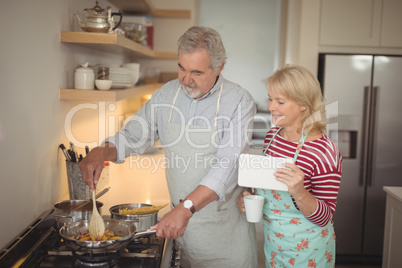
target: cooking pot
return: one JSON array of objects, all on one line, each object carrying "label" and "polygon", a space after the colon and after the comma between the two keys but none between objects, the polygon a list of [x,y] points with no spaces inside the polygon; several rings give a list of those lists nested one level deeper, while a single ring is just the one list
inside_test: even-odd
[{"label": "cooking pot", "polygon": [[109,220],[104,220],[106,230],[112,231],[115,235],[121,237],[120,239],[116,239],[103,241],[81,241],[73,239],[72,237],[76,237],[81,234],[89,231],[89,220],[83,220],[75,222],[66,223],[63,227],[60,228],[59,232],[68,248],[76,252],[96,254],[103,253],[110,253],[124,248],[132,239],[136,239],[140,237],[155,233],[157,230],[149,230],[142,232],[136,232],[136,226],[131,222],[121,220],[111,219]]},{"label": "cooking pot", "polygon": [[[90,219],[92,214],[93,206],[92,202],[88,202],[88,200],[67,200],[55,204],[54,207],[53,215],[55,219],[55,227],[58,231],[65,223],[80,221],[78,220],[86,220]],[[101,215],[101,207],[103,206],[103,202],[96,201],[97,209]]]},{"label": "cooking pot", "polygon": [[151,213],[139,215],[124,215],[119,213],[119,210],[127,208],[128,210],[143,207],[149,207],[153,206],[149,204],[137,203],[129,203],[127,204],[121,204],[114,206],[109,209],[111,216],[112,219],[117,219],[126,221],[131,222],[134,224],[137,230],[146,230],[157,223],[157,215],[158,211]]}]

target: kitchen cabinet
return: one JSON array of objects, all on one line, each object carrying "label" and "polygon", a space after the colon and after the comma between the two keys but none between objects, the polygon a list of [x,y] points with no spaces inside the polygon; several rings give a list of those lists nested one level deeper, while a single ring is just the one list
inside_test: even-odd
[{"label": "kitchen cabinet", "polygon": [[400,228],[402,225],[402,187],[383,187],[384,191],[387,193],[386,210],[384,237],[383,258],[382,267],[385,268],[399,267],[402,262],[402,256],[400,253],[402,246],[402,229]]},{"label": "kitchen cabinet", "polygon": [[402,9],[402,1],[398,0],[321,0],[320,39],[320,46],[349,46],[372,47],[402,47],[402,17],[398,15]]},{"label": "kitchen cabinet", "polygon": [[402,10],[402,1],[398,0],[383,0],[383,5],[381,35],[380,46],[387,47],[402,47],[402,18],[400,14]]}]

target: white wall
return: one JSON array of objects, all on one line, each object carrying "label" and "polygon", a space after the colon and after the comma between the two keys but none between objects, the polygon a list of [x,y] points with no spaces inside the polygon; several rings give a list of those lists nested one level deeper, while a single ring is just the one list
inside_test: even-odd
[{"label": "white wall", "polygon": [[[50,209],[55,202],[68,198],[67,184],[64,157],[57,148],[60,143],[67,145],[64,124],[66,116],[70,109],[80,102],[59,101],[59,88],[72,88],[73,69],[79,64],[88,61],[92,63],[101,62],[120,62],[122,58],[111,55],[106,55],[93,51],[61,44],[59,40],[60,30],[78,30],[72,14],[94,4],[93,1],[55,1],[37,0],[34,5],[29,0],[5,1],[0,12],[0,31],[3,36],[0,45],[1,78],[0,117],[1,134],[0,139],[0,169],[1,173],[0,188],[0,217],[0,249],[42,213]],[[74,117],[72,130],[75,135],[84,141],[98,141],[97,112],[88,112],[87,114],[79,113]]]},{"label": "white wall", "polygon": [[[87,61],[91,64],[100,64],[104,63],[118,65],[132,60],[119,55],[110,54],[69,44],[60,43],[60,31],[80,31],[73,12],[85,16],[84,8],[92,8],[96,1],[84,0],[38,0],[33,4],[30,0],[3,1],[0,13],[0,31],[2,35],[0,46],[0,201],[0,250],[44,212],[51,209],[55,203],[69,198],[68,193],[64,154],[57,148],[60,143],[67,145],[70,138],[66,133],[71,130],[74,138],[85,143],[93,142],[98,143],[109,134],[109,119],[117,119],[127,111],[138,109],[136,100],[121,101],[116,103],[116,109],[111,111],[108,103],[97,102],[59,101],[59,88],[72,88],[74,68]],[[111,191],[100,200],[105,203],[104,213],[117,202],[144,202],[148,200],[159,204],[169,199],[166,186],[158,181],[156,190],[151,189],[156,180],[163,179],[163,173],[157,172],[154,180],[143,181],[152,171],[145,169],[137,170],[127,165],[112,165],[109,169]],[[74,114],[71,124],[64,125],[66,118],[72,115],[72,109],[80,105],[96,104],[98,108],[94,110],[89,109],[81,110]],[[182,0],[174,0],[175,9],[187,8],[193,11],[196,1]],[[180,20],[182,27],[180,32],[194,24],[194,18]],[[99,5],[104,8],[111,4],[105,0],[100,0]],[[174,29],[164,29],[173,32],[172,38],[175,39],[179,33]],[[170,60],[173,67],[170,71],[176,71],[175,60]],[[123,184],[119,183],[120,176],[124,176]],[[83,148],[78,148],[79,152],[83,154]],[[111,125],[112,132],[116,129]],[[163,50],[163,45],[157,44]]]},{"label": "white wall", "polygon": [[[200,8],[199,21],[200,25],[211,27],[215,29],[221,34],[227,54],[227,62],[222,73],[226,79],[228,79],[241,85],[251,93],[260,111],[267,111],[268,99],[265,84],[265,79],[272,74],[281,65],[280,60],[280,46],[281,0],[251,0],[247,1],[241,0],[200,0]],[[263,251],[264,237],[262,223],[256,224],[259,267],[265,267],[265,257]]]},{"label": "white wall", "polygon": [[265,84],[265,79],[272,74],[278,68],[279,64],[280,13],[281,7],[281,0],[251,0],[247,1],[239,0],[201,0],[200,7],[199,21],[200,25],[211,27],[215,29],[221,34],[227,53],[227,63],[222,73],[226,79],[228,79],[241,85],[251,93],[257,105],[260,110],[267,110],[268,99]]},{"label": "white wall", "polygon": [[299,64],[309,69],[313,74],[317,74],[318,66],[318,49],[320,9],[320,0],[299,0],[301,1],[284,0],[285,6],[284,15],[286,19],[282,28],[284,32],[286,40],[284,46],[284,64]]}]

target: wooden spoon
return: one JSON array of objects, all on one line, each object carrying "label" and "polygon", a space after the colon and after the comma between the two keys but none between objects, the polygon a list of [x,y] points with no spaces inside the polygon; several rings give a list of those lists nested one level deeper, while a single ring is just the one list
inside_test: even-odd
[{"label": "wooden spoon", "polygon": [[96,202],[95,194],[95,190],[93,190],[92,193],[93,206],[93,210],[89,225],[89,232],[90,236],[94,238],[96,240],[101,240],[105,232],[105,225],[102,217],[99,213],[97,209]]}]

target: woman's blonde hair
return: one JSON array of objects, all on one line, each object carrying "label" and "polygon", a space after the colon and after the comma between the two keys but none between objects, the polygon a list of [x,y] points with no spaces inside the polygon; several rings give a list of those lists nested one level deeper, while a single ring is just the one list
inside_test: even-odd
[{"label": "woman's blonde hair", "polygon": [[271,76],[266,81],[266,87],[269,91],[271,89],[300,105],[305,107],[302,118],[302,129],[309,131],[313,129],[322,132],[326,130],[327,121],[326,117],[325,104],[320,85],[316,77],[304,67],[296,65],[287,65],[280,69],[279,69]]}]

